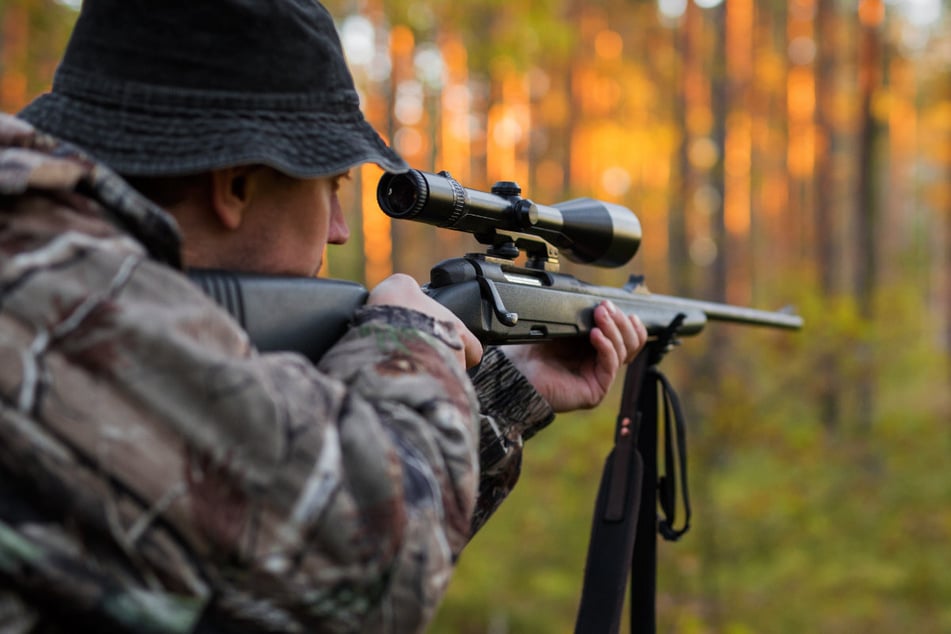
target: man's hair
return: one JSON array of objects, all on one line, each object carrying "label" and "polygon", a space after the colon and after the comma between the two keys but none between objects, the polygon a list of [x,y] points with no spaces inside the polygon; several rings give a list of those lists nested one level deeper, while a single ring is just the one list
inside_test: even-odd
[{"label": "man's hair", "polygon": [[166,209],[173,207],[183,202],[196,191],[209,187],[211,176],[209,172],[176,176],[166,176],[152,177],[123,175],[123,178],[135,189],[149,200]]}]

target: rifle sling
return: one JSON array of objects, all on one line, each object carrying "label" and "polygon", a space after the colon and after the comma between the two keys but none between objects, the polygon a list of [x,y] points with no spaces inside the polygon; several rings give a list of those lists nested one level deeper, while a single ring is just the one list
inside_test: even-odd
[{"label": "rifle sling", "polygon": [[[689,528],[691,509],[687,487],[686,434],[683,412],[679,399],[667,379],[655,365],[648,365],[648,354],[641,354],[627,369],[613,447],[605,462],[595,508],[583,582],[582,594],[575,630],[575,634],[618,633],[629,574],[647,576],[651,579],[637,579],[632,589],[631,631],[654,631],[654,623],[635,624],[635,619],[653,620],[654,582],[656,559],[649,551],[654,544],[641,545],[646,554],[635,556],[635,545],[639,519],[643,522],[642,514],[651,513],[652,535],[659,531],[667,541],[677,541]],[[664,474],[657,478],[656,455],[641,455],[639,450],[650,452],[658,437],[653,429],[641,429],[641,424],[658,425],[658,395],[663,403]],[[675,528],[678,476],[686,516],[682,528]],[[655,492],[650,491],[645,475],[657,479]],[[657,518],[655,503],[659,503],[664,517]],[[653,508],[641,508],[642,499]],[[639,444],[638,437],[642,430],[646,434]],[[651,606],[636,605],[649,599]]]},{"label": "rifle sling", "polygon": [[642,413],[637,407],[646,369],[646,355],[642,354],[627,368],[623,390],[622,403],[618,416],[614,447],[606,459],[596,502],[584,575],[582,594],[575,630],[576,634],[618,631],[627,581],[633,554],[643,475],[643,462],[637,448],[637,434]]},{"label": "rifle sling", "polygon": [[[690,503],[687,480],[686,443],[686,432],[683,411],[678,397],[666,377],[654,367],[650,368],[650,373],[660,387],[664,405],[664,475],[660,477],[658,482],[659,500],[664,516],[659,522],[658,529],[666,541],[676,541],[689,530],[692,511]],[[676,516],[677,473],[675,467],[679,473],[680,484],[685,514],[684,525],[680,528],[675,528]],[[674,455],[676,446],[676,462]]]}]

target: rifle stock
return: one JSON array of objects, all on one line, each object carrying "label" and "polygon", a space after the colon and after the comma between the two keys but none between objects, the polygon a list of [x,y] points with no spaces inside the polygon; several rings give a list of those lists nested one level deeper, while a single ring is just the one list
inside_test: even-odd
[{"label": "rifle stock", "polygon": [[368,292],[362,285],[347,281],[301,277],[257,275],[220,270],[194,269],[188,272],[188,277],[209,296],[229,312],[248,334],[255,347],[264,352],[295,351],[315,362],[345,333],[351,316],[365,302]]}]

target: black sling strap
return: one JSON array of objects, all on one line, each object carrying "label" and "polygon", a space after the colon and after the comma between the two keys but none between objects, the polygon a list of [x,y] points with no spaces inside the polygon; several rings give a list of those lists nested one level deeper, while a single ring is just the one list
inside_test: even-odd
[{"label": "black sling strap", "polygon": [[575,629],[576,634],[585,634],[591,632],[618,632],[630,564],[633,554],[643,475],[643,463],[637,449],[637,437],[642,413],[637,408],[646,370],[646,355],[642,354],[627,368],[615,439],[615,446],[606,459],[594,513],[583,583],[582,597]]},{"label": "black sling strap", "polygon": [[[686,433],[682,408],[676,393],[656,365],[664,350],[641,353],[627,369],[615,436],[615,445],[606,460],[595,508],[584,576],[581,601],[574,634],[615,634],[619,631],[626,587],[631,574],[631,632],[654,632],[656,587],[656,535],[659,530],[666,540],[676,540],[688,530],[691,513],[686,478]],[[663,403],[664,475],[657,477],[658,415],[658,395]],[[675,528],[678,475],[686,517],[682,528]],[[664,517],[658,519],[657,506],[659,502]]]},{"label": "black sling strap", "polygon": [[[664,464],[665,472],[658,482],[659,500],[664,516],[659,522],[658,529],[666,541],[676,541],[690,529],[691,509],[687,484],[686,439],[685,423],[682,408],[678,397],[671,386],[667,378],[653,366],[651,370],[656,383],[660,386],[664,404]],[[675,528],[676,516],[677,472],[679,477],[685,513],[684,525],[680,528]]]}]

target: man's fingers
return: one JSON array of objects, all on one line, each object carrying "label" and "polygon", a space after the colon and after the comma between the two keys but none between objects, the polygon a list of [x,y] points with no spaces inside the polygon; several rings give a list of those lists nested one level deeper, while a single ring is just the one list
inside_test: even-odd
[{"label": "man's fingers", "polygon": [[620,364],[626,365],[634,359],[646,340],[646,331],[640,319],[635,315],[624,315],[611,301],[604,301],[597,308],[595,312],[595,321],[597,326],[612,344]]},{"label": "man's fingers", "polygon": [[479,364],[482,358],[484,350],[480,341],[466,328],[462,326],[461,331],[461,336],[464,348],[464,362],[467,369],[475,366]]},{"label": "man's fingers", "polygon": [[640,351],[647,339],[646,329],[640,319],[637,315],[629,315],[624,317],[623,325],[620,329],[624,335],[626,356],[624,361],[625,365],[631,363]]},{"label": "man's fingers", "polygon": [[595,317],[595,322],[602,332],[611,342],[620,359],[624,356],[623,350],[624,342],[623,333],[620,331],[618,322],[619,312],[617,308],[609,301],[603,301],[596,310]]},{"label": "man's fingers", "polygon": [[638,315],[630,315],[631,322],[635,331],[636,343],[630,355],[628,362],[629,363],[637,356],[646,343],[648,338],[648,335],[646,327]]},{"label": "man's fingers", "polygon": [[404,274],[394,274],[381,282],[372,290],[367,300],[367,304],[386,304],[400,306],[416,310],[450,326],[459,336],[463,348],[455,354],[467,369],[480,363],[483,352],[482,345],[471,331],[467,329],[462,321],[449,310],[425,294],[413,278]]}]

